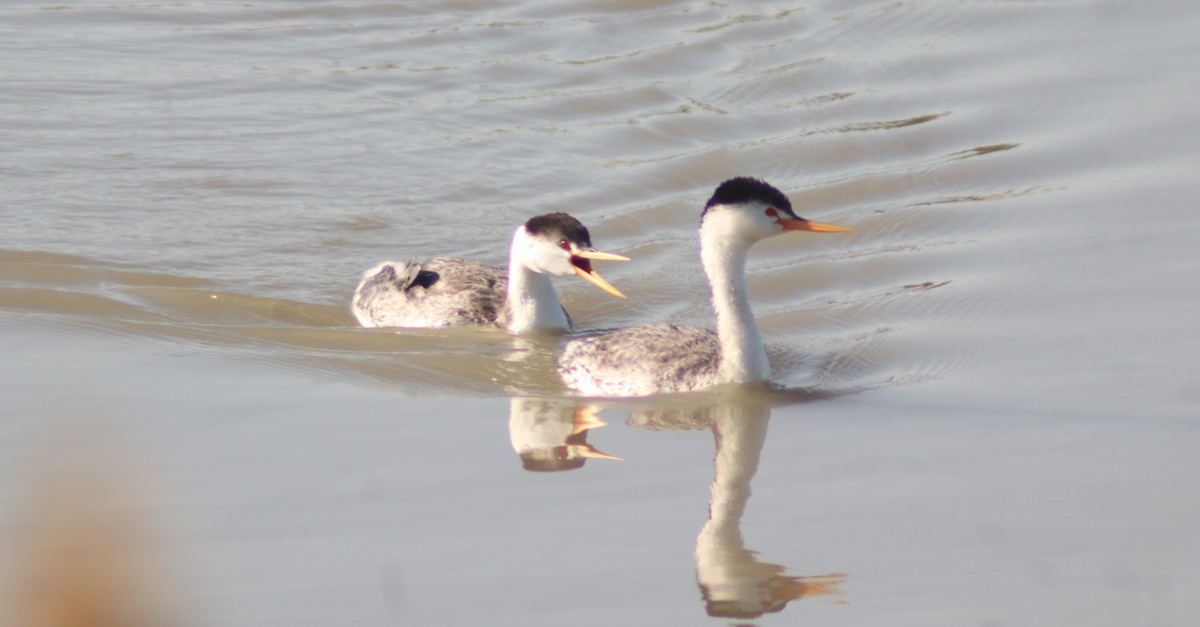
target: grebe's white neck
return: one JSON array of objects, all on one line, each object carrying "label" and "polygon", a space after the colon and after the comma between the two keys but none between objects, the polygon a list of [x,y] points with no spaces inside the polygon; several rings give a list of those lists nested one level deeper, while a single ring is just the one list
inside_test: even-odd
[{"label": "grebe's white neck", "polygon": [[531,239],[522,225],[515,231],[510,252],[506,306],[509,317],[508,330],[514,333],[523,333],[535,331],[569,331],[570,323],[559,301],[549,275],[533,271],[527,263],[532,247]]},{"label": "grebe's white neck", "polygon": [[737,224],[739,217],[735,212],[715,211],[705,216],[700,229],[702,263],[710,284],[712,304],[715,312],[720,354],[717,383],[744,383],[767,380],[771,376],[764,347],[750,306],[745,279],[745,264],[748,251],[757,238],[744,234]]}]

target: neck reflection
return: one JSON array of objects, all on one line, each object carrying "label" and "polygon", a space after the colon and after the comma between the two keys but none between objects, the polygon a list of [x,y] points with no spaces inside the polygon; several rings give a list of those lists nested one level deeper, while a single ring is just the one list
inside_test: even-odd
[{"label": "neck reflection", "polygon": [[714,468],[709,515],[697,539],[695,558],[697,580],[708,614],[714,617],[752,619],[783,610],[789,602],[802,598],[843,595],[840,586],[848,576],[840,573],[815,576],[795,576],[786,574],[783,566],[758,560],[756,552],[746,548],[740,528],[741,521],[751,494],[751,482],[758,468],[770,416],[770,406],[763,401],[740,400],[692,410],[670,409],[633,412],[629,424],[652,429],[664,430],[704,428],[713,431],[715,445]]}]

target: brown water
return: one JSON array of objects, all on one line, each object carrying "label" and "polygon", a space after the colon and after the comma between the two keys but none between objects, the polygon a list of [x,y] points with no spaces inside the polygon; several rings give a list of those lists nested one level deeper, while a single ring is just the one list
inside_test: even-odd
[{"label": "brown water", "polygon": [[[0,473],[0,546],[41,559],[22,521],[87,514],[46,514],[29,496],[82,448],[121,460],[153,485],[123,516],[152,525],[164,541],[153,594],[176,621],[207,625],[741,624],[1189,625],[1200,607],[1200,510],[1194,488],[1200,432],[1200,268],[1196,165],[1200,150],[1200,9],[1193,2],[523,2],[519,8],[479,2],[9,3],[0,8]],[[359,273],[381,259],[454,254],[504,264],[511,229],[533,214],[565,208],[590,227],[596,245],[634,258],[601,271],[630,298],[615,300],[578,280],[559,280],[560,297],[585,329],[664,321],[712,324],[694,237],[701,205],[718,181],[738,173],[763,177],[788,193],[801,216],[856,227],[850,236],[789,236],[759,244],[748,262],[751,295],[765,339],[798,356],[775,376],[782,389],[601,405],[596,419],[552,377],[558,341],[471,330],[395,332],[355,328],[347,306]],[[102,471],[80,471],[98,495],[134,491]],[[29,567],[11,566],[1,583],[29,579]]]}]

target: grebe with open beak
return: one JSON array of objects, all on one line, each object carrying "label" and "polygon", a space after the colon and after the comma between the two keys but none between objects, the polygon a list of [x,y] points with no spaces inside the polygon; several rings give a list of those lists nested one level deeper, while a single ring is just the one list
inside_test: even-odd
[{"label": "grebe with open beak", "polygon": [[571,330],[571,318],[559,301],[549,276],[577,275],[616,297],[625,297],[591,268],[591,260],[629,260],[623,256],[594,250],[586,227],[571,215],[560,212],[534,217],[516,229],[512,240],[508,272],[472,260],[450,257],[435,257],[423,263],[386,261],[364,273],[352,300],[352,312],[363,327],[414,327],[489,326],[503,328],[515,333],[540,331],[563,332]]}]

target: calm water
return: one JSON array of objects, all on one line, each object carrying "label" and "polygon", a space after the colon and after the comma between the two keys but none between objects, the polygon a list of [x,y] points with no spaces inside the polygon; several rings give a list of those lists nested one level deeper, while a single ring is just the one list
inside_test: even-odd
[{"label": "calm water", "polygon": [[[1200,507],[1194,488],[1200,439],[1200,214],[1195,207],[1200,136],[1200,7],[1191,2],[591,2],[483,2],[7,3],[0,9],[0,341],[0,539],[2,588],[16,590],[55,562],[33,531],[76,520],[102,545],[65,573],[129,558],[152,574],[101,596],[154,603],[176,623],[219,626],[565,624],[1189,625],[1200,608]],[[856,227],[850,236],[787,236],[759,244],[748,263],[751,295],[764,337],[798,357],[775,377],[784,389],[590,405],[565,393],[551,372],[559,342],[486,331],[358,330],[347,306],[359,273],[380,260],[453,254],[504,264],[512,228],[534,214],[566,209],[589,226],[597,246],[635,259],[600,270],[630,298],[619,301],[578,280],[558,280],[560,296],[584,329],[664,321],[712,324],[694,236],[702,203],[723,178],[759,175],[788,193],[801,216]]]}]

